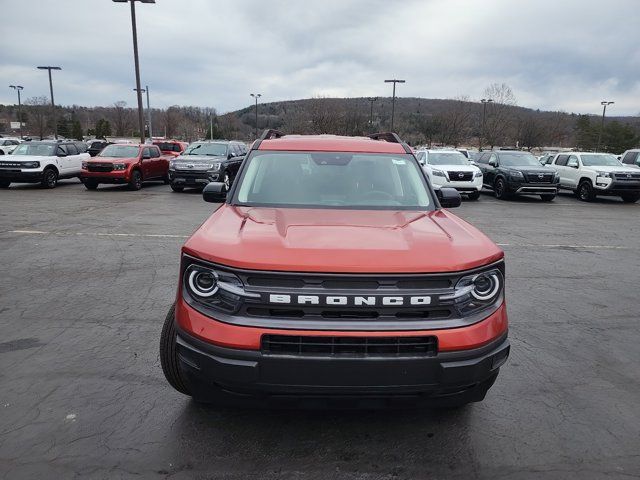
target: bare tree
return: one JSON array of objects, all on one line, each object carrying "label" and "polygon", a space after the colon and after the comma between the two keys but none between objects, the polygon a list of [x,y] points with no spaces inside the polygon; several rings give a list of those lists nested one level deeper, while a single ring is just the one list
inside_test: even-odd
[{"label": "bare tree", "polygon": [[439,126],[438,135],[440,142],[445,145],[450,145],[456,147],[468,137],[471,127],[471,104],[468,96],[460,96],[453,99],[453,103],[450,103],[449,107],[437,116],[437,122]]},{"label": "bare tree", "polygon": [[504,143],[509,133],[509,129],[512,123],[513,117],[511,108],[517,105],[516,97],[510,87],[504,83],[501,84],[495,83],[487,87],[484,92],[484,98],[492,100],[488,105],[484,128],[484,136],[486,141],[492,148],[499,144]]},{"label": "bare tree", "polygon": [[50,107],[48,98],[44,96],[38,96],[27,99],[24,104],[28,106],[28,114],[30,119],[30,123],[34,126],[37,133],[41,140],[45,137],[46,133],[51,130],[50,125],[51,122]]},{"label": "bare tree", "polygon": [[131,109],[126,108],[126,101],[119,101],[114,103],[113,110],[113,124],[115,128],[115,135],[120,137],[129,136],[132,132],[132,114]]},{"label": "bare tree", "polygon": [[538,116],[529,112],[528,112],[518,116],[516,124],[517,126],[517,140],[520,147],[528,148],[529,152],[532,148],[542,146],[545,140],[548,136],[547,124]]}]

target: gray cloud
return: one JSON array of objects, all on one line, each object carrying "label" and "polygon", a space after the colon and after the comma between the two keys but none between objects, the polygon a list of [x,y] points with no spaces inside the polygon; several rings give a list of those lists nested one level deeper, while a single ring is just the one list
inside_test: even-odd
[{"label": "gray cloud", "polygon": [[[250,105],[249,92],[261,92],[266,102],[315,96],[343,96],[390,95],[390,89],[382,80],[396,75],[408,81],[398,89],[398,95],[445,99],[463,94],[478,100],[485,86],[492,82],[509,83],[522,105],[543,109],[598,113],[600,99],[616,100],[611,114],[638,114],[640,110],[640,56],[637,21],[637,0],[611,0],[606,3],[577,0],[552,1],[478,0],[406,0],[394,2],[378,0],[270,1],[157,0],[157,5],[137,5],[142,81],[150,85],[153,105],[189,104],[215,107],[222,112]],[[121,99],[135,105],[129,6],[105,0],[3,0],[3,18],[13,19],[3,24],[0,75],[7,85],[17,82],[25,86],[25,97],[48,94],[47,75],[35,69],[35,65],[56,64],[64,68],[55,74],[56,101],[63,104],[108,105]],[[13,91],[0,89],[1,103],[14,103]]]}]

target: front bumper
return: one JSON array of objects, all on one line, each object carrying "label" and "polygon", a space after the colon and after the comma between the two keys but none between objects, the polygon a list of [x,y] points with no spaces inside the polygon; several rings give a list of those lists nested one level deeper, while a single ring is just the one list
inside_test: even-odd
[{"label": "front bumper", "polygon": [[80,176],[81,181],[90,180],[100,183],[113,184],[127,184],[130,180],[130,170],[113,170],[109,172],[91,172],[87,170],[82,170]]},{"label": "front bumper", "polygon": [[605,179],[608,180],[605,184],[601,178],[602,177],[598,177],[594,186],[598,195],[618,195],[628,193],[640,193],[640,181],[625,181]]},{"label": "front bumper", "polygon": [[26,171],[18,170],[0,169],[0,179],[8,180],[12,182],[25,183],[37,183],[41,181],[43,174],[43,170],[35,171]]},{"label": "front bumper", "polygon": [[518,195],[533,195],[556,194],[558,193],[559,183],[531,183],[508,181],[507,186],[509,192]]},{"label": "front bumper", "polygon": [[[261,329],[233,326],[204,317],[211,329],[207,330],[198,325],[200,314],[178,301],[176,306],[177,348],[180,367],[192,394],[198,400],[227,404],[252,406],[273,403],[274,406],[291,403],[303,407],[309,402],[321,402],[322,406],[355,406],[434,405],[481,400],[497,375],[499,368],[508,358],[510,346],[507,337],[507,320],[504,305],[488,318],[469,327],[418,332],[325,332]],[[389,336],[433,334],[438,340],[438,352],[430,356],[371,356],[365,357],[280,354],[260,350],[260,338],[265,334],[316,335],[321,333],[346,336],[383,334]]]},{"label": "front bumper", "polygon": [[197,187],[206,186],[208,183],[218,181],[220,177],[219,172],[197,171],[169,170],[168,176],[172,185],[183,186],[192,186]]},{"label": "front bumper", "polygon": [[432,181],[433,185],[439,188],[454,188],[461,193],[470,193],[481,192],[483,185],[483,177],[479,177],[475,178],[471,181],[450,181],[442,177],[432,176]]}]

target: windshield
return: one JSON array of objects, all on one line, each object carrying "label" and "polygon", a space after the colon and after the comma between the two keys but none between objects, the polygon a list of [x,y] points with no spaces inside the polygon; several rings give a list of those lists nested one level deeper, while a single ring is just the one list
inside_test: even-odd
[{"label": "windshield", "polygon": [[219,156],[225,156],[227,151],[227,144],[221,143],[195,143],[188,146],[183,155],[196,155]]},{"label": "windshield", "polygon": [[583,166],[620,166],[621,164],[615,156],[606,154],[585,154],[581,155]]},{"label": "windshield", "polygon": [[505,166],[535,166],[540,167],[540,162],[532,154],[526,153],[500,153],[499,157],[500,165]]},{"label": "windshield", "polygon": [[35,144],[23,143],[15,148],[12,155],[21,155],[44,156],[49,156],[53,155],[54,151],[54,145],[48,144]]},{"label": "windshield", "polygon": [[100,157],[127,158],[133,158],[138,156],[139,151],[139,147],[135,146],[125,145],[121,145],[113,144],[106,147],[97,155]]},{"label": "windshield", "polygon": [[158,146],[162,151],[176,152],[180,152],[181,150],[180,145],[176,143],[164,142],[154,142],[154,145]]},{"label": "windshield", "polygon": [[236,200],[240,204],[256,206],[325,207],[356,209],[397,209],[432,210],[433,206],[422,172],[411,155],[403,154],[377,154],[326,152],[267,152],[253,152],[239,187]]},{"label": "windshield", "polygon": [[470,163],[467,159],[462,153],[456,152],[429,152],[427,158],[427,163],[434,165],[467,165]]}]

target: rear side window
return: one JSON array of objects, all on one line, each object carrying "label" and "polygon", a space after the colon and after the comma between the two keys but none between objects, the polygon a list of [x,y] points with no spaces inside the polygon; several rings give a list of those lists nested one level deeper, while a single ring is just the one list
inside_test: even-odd
[{"label": "rear side window", "polygon": [[85,153],[87,150],[87,146],[85,143],[81,142],[76,142],[75,145],[80,153]]},{"label": "rear side window", "polygon": [[622,162],[625,164],[634,164],[638,163],[640,152],[629,152],[623,157]]},{"label": "rear side window", "polygon": [[59,155],[59,154],[66,155],[68,154],[67,146],[65,145],[58,145],[57,147],[56,154]]},{"label": "rear side window", "polygon": [[79,153],[77,147],[76,148],[75,144],[67,144],[66,146],[68,155],[76,155]]},{"label": "rear side window", "polygon": [[569,156],[567,155],[559,155],[556,160],[555,165],[562,166],[566,166]]},{"label": "rear side window", "polygon": [[161,156],[160,150],[157,148],[151,148],[151,157],[153,158],[157,158]]}]

